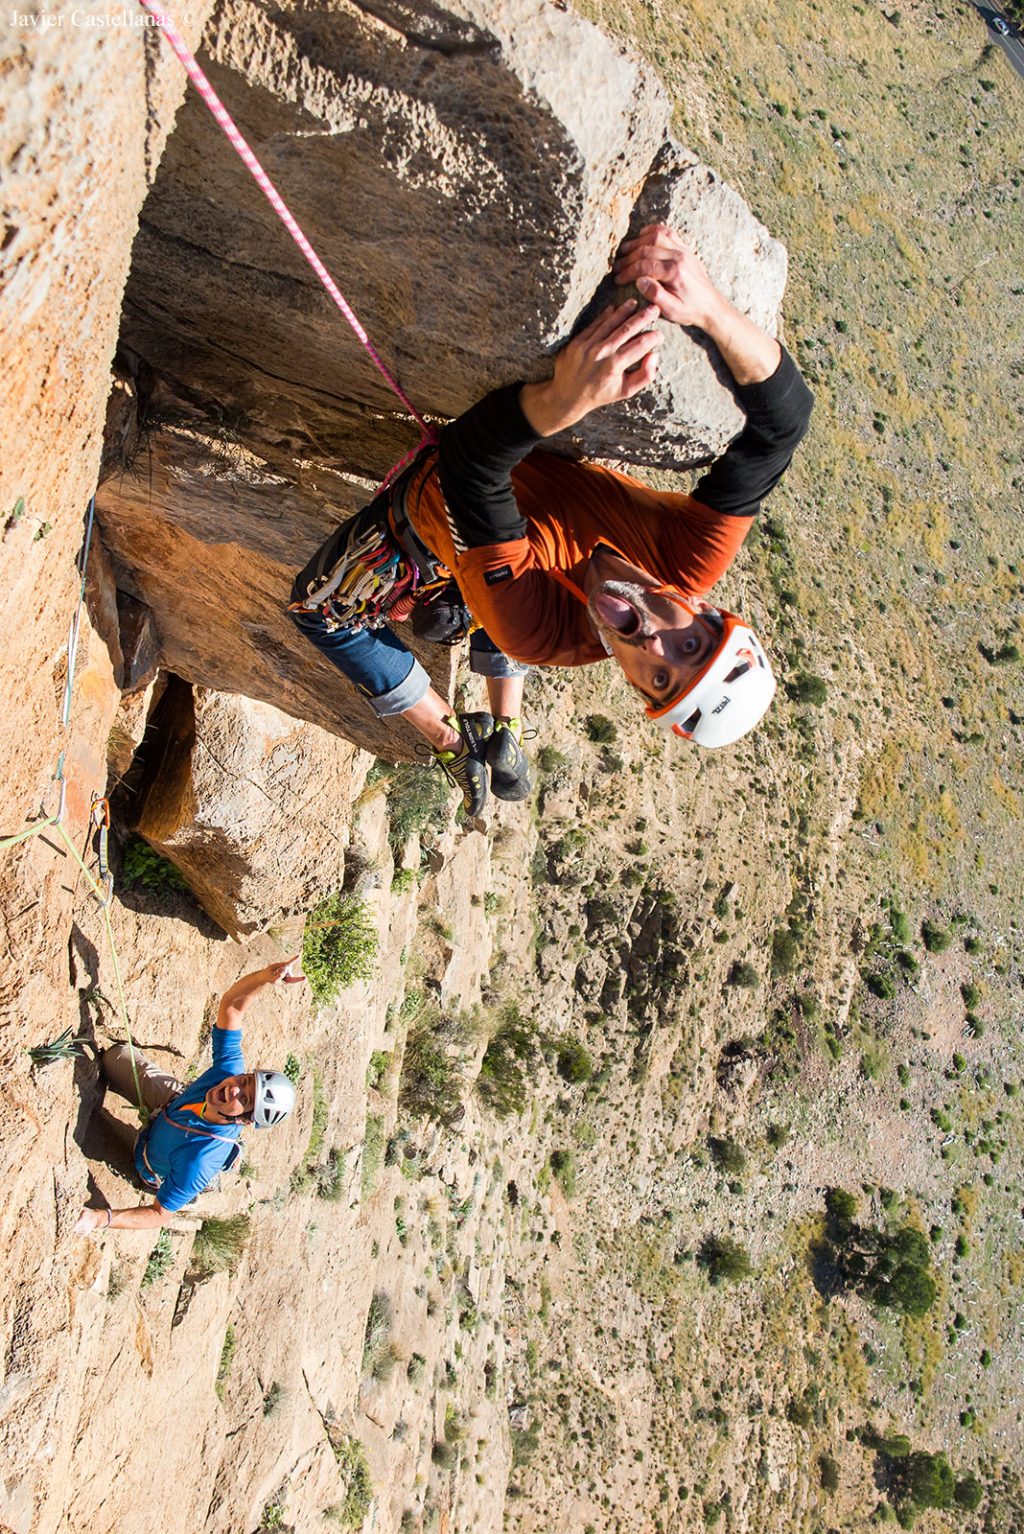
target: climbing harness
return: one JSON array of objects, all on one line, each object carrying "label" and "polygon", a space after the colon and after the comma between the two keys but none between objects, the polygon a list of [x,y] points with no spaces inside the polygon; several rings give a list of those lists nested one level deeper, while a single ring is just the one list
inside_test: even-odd
[{"label": "climbing harness", "polygon": [[[231,1146],[226,1159],[220,1168],[221,1172],[232,1170],[240,1158],[243,1148],[238,1135],[216,1133],[213,1128],[203,1129],[180,1123],[170,1117],[168,1110],[174,1108],[178,1097],[186,1095],[187,1087],[179,1094],[150,1115],[148,1110],[135,1144],[136,1152],[140,1155],[150,1177],[146,1177],[140,1172],[140,1178],[151,1191],[158,1190],[164,1178],[152,1166],[148,1153],[149,1134],[159,1118],[164,1117],[170,1125],[181,1133],[223,1142]],[[193,1104],[182,1104],[175,1110],[192,1109]]]},{"label": "climbing harness", "polygon": [[369,336],[291,212],[264,168],[243,136],[175,26],[169,14],[154,0],[138,0],[144,9],[154,18],[199,94],[292,238],[388,386],[418,424],[422,434],[420,443],[393,466],[382,482],[382,489],[426,446],[437,442],[438,432],[419,412],[380,356]]},{"label": "climbing harness", "polygon": [[[480,626],[472,617],[465,605],[456,579],[450,570],[419,538],[409,513],[409,499],[412,483],[423,458],[418,457],[403,476],[388,491],[390,521],[399,544],[410,555],[419,571],[421,580],[420,589],[399,599],[392,605],[390,616],[393,621],[402,621],[412,615],[413,630],[417,637],[433,643],[454,646]],[[421,497],[424,482],[422,476],[419,481],[419,493]]]},{"label": "climbing harness", "polygon": [[319,552],[304,596],[287,608],[293,614],[318,612],[327,632],[371,630],[412,618],[416,636],[438,643],[455,644],[472,630],[473,624],[451,572],[420,540],[410,518],[407,504],[410,482],[423,461],[422,449],[404,472],[336,532]]},{"label": "climbing harness", "polygon": [[396,604],[408,598],[414,599],[419,580],[419,573],[414,563],[405,556],[389,533],[371,522],[361,528],[356,524],[336,561],[321,581],[313,582],[306,598],[289,606],[289,612],[320,611],[327,631],[377,629],[393,614]]},{"label": "climbing harness", "polygon": [[388,622],[404,622],[412,615],[417,636],[448,645],[458,643],[474,626],[451,574],[436,560],[427,579],[417,560],[409,556],[390,533],[371,525],[354,529],[333,565],[317,580],[311,582],[306,599],[290,604],[287,610],[294,613],[319,611],[326,632],[376,630]]}]

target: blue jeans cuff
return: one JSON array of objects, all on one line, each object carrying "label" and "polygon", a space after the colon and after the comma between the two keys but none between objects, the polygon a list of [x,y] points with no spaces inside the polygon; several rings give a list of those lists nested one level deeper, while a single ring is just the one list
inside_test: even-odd
[{"label": "blue jeans cuff", "polygon": [[418,660],[412,658],[411,668],[404,679],[388,691],[368,699],[371,708],[378,717],[386,717],[401,714],[422,700],[430,688],[430,679],[427,672]]},{"label": "blue jeans cuff", "polygon": [[518,662],[499,651],[490,651],[485,649],[471,648],[470,655],[470,668],[472,673],[480,676],[500,679],[526,676],[531,669],[529,665]]}]

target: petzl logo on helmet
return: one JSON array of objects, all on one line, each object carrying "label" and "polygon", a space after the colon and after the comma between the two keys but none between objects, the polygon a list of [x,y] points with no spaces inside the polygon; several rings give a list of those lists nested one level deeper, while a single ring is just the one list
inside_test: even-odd
[{"label": "petzl logo on helmet", "polygon": [[694,678],[667,703],[648,705],[647,716],[657,720],[661,727],[692,740],[698,745],[713,749],[733,744],[757,724],[768,708],[776,689],[775,680],[754,633],[735,615],[719,610],[723,630],[719,647]]}]

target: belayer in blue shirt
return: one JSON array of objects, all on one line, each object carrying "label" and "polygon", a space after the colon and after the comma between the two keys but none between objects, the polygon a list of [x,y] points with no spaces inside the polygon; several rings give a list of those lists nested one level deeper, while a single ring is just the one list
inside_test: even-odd
[{"label": "belayer in blue shirt", "polygon": [[241,1125],[251,1124],[260,1129],[281,1122],[293,1109],[296,1090],[283,1072],[260,1070],[246,1073],[242,1049],[242,1016],[254,996],[268,984],[304,982],[305,975],[291,973],[298,956],[243,976],[222,996],[212,1037],[212,1067],[185,1086],[138,1052],[121,1043],[103,1052],[100,1064],[109,1083],[125,1097],[135,1100],[140,1092],[150,1117],[135,1143],[135,1167],[142,1182],[156,1194],[152,1203],[126,1209],[84,1208],[76,1224],[76,1235],[100,1228],[140,1229],[167,1224],[174,1213],[193,1201],[221,1171],[233,1164],[240,1152]]}]

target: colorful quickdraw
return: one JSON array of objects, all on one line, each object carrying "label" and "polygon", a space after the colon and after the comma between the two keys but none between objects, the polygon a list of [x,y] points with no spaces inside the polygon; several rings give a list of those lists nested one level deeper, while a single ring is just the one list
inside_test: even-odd
[{"label": "colorful quickdraw", "polygon": [[100,880],[103,887],[103,893],[100,899],[102,909],[110,905],[113,894],[113,877],[110,871],[108,861],[108,842],[110,823],[110,811],[109,802],[106,797],[94,796],[91,807],[91,817],[93,824],[99,829],[98,865]]},{"label": "colorful quickdraw", "polygon": [[344,628],[353,632],[381,627],[392,614],[395,604],[415,595],[420,578],[416,565],[408,559],[389,534],[371,526],[351,540],[323,582],[310,591],[304,600],[290,605],[289,611],[320,611],[329,633]]}]

